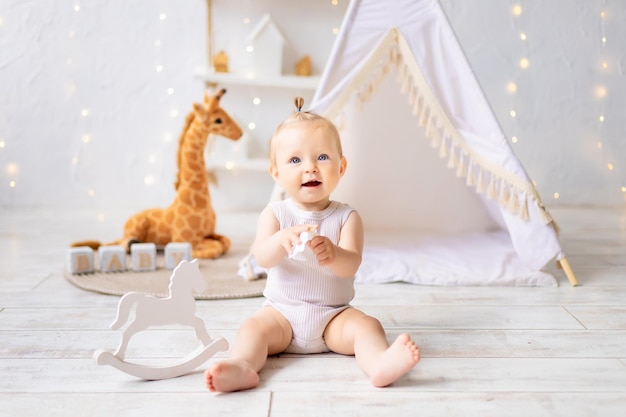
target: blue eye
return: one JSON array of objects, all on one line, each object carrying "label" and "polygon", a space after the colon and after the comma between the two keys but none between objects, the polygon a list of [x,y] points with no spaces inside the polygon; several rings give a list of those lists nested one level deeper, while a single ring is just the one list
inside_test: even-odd
[{"label": "blue eye", "polygon": [[296,164],[300,162],[300,158],[298,157],[292,157],[289,161],[289,163],[294,164]]},{"label": "blue eye", "polygon": [[326,154],[321,154],[318,158],[319,161],[324,161],[329,159],[329,156]]}]

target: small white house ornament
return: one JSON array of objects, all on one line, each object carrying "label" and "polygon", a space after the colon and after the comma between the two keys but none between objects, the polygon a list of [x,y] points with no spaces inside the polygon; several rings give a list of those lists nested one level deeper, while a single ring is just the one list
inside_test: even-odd
[{"label": "small white house ornament", "polygon": [[282,75],[282,64],[284,49],[286,42],[284,37],[279,29],[269,14],[265,14],[251,33],[247,36],[247,49],[252,56],[252,69],[255,76],[267,76],[276,77]]}]

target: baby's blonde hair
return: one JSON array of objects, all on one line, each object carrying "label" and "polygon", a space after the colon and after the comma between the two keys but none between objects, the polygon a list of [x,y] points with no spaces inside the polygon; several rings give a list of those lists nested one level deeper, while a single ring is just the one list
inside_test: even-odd
[{"label": "baby's blonde hair", "polygon": [[340,157],[344,156],[343,155],[340,137],[339,133],[335,125],[328,119],[312,112],[302,111],[302,108],[304,104],[304,99],[298,96],[294,100],[296,111],[278,125],[270,141],[269,159],[271,165],[275,165],[276,160],[275,159],[276,154],[275,139],[285,126],[295,123],[313,123],[322,125],[327,128],[335,141]]}]

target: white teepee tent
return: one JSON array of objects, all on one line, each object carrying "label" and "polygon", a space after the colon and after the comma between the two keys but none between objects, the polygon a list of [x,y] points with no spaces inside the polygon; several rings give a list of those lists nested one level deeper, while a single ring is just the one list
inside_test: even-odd
[{"label": "white teepee tent", "polygon": [[427,284],[492,285],[557,285],[554,276],[540,270],[552,259],[559,260],[573,286],[578,283],[562,252],[553,221],[524,169],[513,153],[483,93],[437,0],[352,0],[348,9],[310,110],[334,120],[340,130],[349,168],[333,198],[353,205],[363,217],[366,228],[366,244],[362,265],[357,275],[357,282],[379,282],[402,281]]}]

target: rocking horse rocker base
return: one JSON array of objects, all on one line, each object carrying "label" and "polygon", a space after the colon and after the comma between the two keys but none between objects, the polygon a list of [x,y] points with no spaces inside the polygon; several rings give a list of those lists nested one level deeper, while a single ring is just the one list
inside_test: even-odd
[{"label": "rocking horse rocker base", "polygon": [[169,365],[155,366],[150,366],[128,362],[120,359],[111,352],[99,349],[94,353],[93,358],[98,365],[109,365],[127,374],[146,380],[158,380],[174,378],[187,374],[191,372],[206,362],[218,352],[225,351],[228,349],[229,345],[226,339],[220,338],[212,341],[209,345],[200,347],[185,357]]},{"label": "rocking horse rocker base", "polygon": [[[140,378],[148,380],[157,380],[178,377],[190,372],[205,362],[220,351],[226,351],[229,346],[225,338],[212,339],[208,333],[202,320],[195,315],[196,307],[192,289],[203,290],[206,284],[200,273],[197,260],[189,262],[183,260],[174,270],[170,279],[169,296],[164,298],[158,298],[134,292],[125,294],[118,303],[117,318],[111,325],[111,329],[118,329],[128,321],[132,310],[135,309],[135,317],[122,333],[122,338],[118,348],[115,353],[103,350],[97,350],[92,357],[98,365],[108,365],[128,374]],[[152,326],[162,325],[179,324],[194,328],[197,338],[203,343],[200,347],[180,360],[164,366],[152,366],[133,363],[124,360],[125,353],[131,337],[136,333]]]}]

